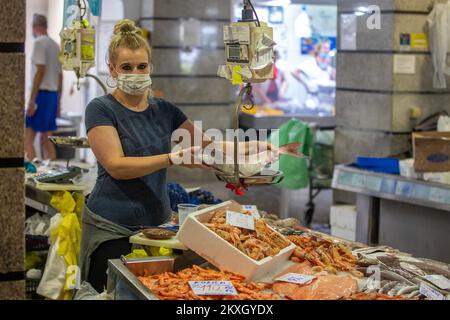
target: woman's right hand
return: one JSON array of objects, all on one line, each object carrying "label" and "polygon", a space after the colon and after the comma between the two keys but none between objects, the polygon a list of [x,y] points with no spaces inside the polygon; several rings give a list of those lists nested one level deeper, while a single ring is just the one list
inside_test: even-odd
[{"label": "woman's right hand", "polygon": [[36,110],[35,103],[33,100],[30,100],[27,107],[26,111],[26,115],[29,117],[31,117],[35,114]]}]

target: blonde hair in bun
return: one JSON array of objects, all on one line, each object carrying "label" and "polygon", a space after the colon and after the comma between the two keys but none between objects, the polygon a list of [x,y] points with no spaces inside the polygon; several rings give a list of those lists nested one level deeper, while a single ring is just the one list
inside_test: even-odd
[{"label": "blonde hair in bun", "polygon": [[150,63],[151,57],[151,49],[147,40],[143,37],[143,33],[141,29],[136,26],[134,21],[127,19],[122,20],[118,21],[114,27],[114,31],[109,45],[108,52],[108,58],[109,62],[115,64],[117,57],[117,49],[121,47],[126,48],[133,50],[136,50],[141,48],[145,48],[148,54]]}]

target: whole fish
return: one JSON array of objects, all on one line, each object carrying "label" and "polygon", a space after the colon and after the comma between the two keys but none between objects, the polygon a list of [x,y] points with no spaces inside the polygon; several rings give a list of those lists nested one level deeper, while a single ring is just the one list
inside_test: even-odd
[{"label": "whole fish", "polygon": [[[261,173],[271,164],[279,160],[279,155],[281,154],[293,156],[299,158],[305,158],[305,156],[298,152],[298,149],[301,145],[301,143],[289,143],[273,150],[267,150],[256,154],[241,156],[239,160],[239,170],[240,177],[250,177]],[[213,163],[209,165],[216,170],[226,174],[233,175],[235,171],[234,160],[230,157],[224,157],[225,160],[223,164],[219,164]],[[203,160],[210,164],[212,161],[211,157],[203,154]]]}]

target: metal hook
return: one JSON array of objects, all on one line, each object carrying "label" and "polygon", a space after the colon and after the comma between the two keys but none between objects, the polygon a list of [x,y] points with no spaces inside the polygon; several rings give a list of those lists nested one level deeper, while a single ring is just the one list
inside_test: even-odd
[{"label": "metal hook", "polygon": [[432,12],[437,2],[436,1],[432,1],[428,6],[427,8],[429,12],[430,14],[431,12],[431,10]]},{"label": "metal hook", "polygon": [[245,95],[245,100],[249,100],[251,104],[251,106],[250,107],[243,105],[242,107],[246,110],[248,111],[253,109],[255,104],[253,98],[252,91],[252,87],[250,83],[247,83],[244,89]]}]

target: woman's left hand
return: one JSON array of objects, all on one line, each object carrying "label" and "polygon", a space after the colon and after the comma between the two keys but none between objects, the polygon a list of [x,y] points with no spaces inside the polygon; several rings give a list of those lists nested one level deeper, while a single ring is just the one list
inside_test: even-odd
[{"label": "woman's left hand", "polygon": [[169,154],[169,157],[172,164],[192,169],[199,169],[214,170],[210,166],[206,165],[201,159],[202,149],[198,147],[191,147],[174,152]]}]

